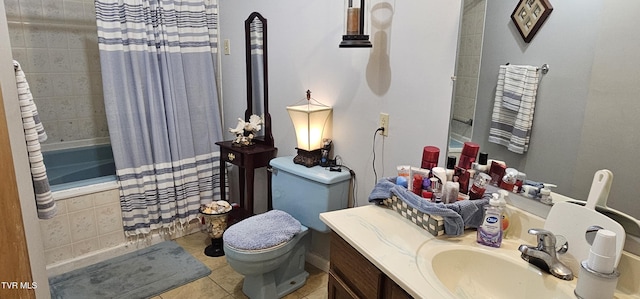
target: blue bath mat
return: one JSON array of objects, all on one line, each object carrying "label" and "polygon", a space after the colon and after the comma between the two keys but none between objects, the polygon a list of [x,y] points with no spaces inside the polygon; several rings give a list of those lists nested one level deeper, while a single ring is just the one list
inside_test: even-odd
[{"label": "blue bath mat", "polygon": [[70,299],[77,298],[147,298],[155,296],[174,288],[196,280],[210,274],[211,270],[187,252],[175,242],[166,241],[155,245],[92,265],[53,277],[49,279],[52,298]]}]

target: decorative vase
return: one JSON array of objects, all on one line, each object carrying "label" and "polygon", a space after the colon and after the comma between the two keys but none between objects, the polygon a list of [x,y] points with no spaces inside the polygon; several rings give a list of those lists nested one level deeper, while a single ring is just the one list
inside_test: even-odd
[{"label": "decorative vase", "polygon": [[212,214],[205,213],[200,211],[203,216],[203,224],[204,228],[208,234],[212,241],[211,245],[207,246],[204,251],[205,255],[214,257],[224,256],[223,242],[222,238],[223,234],[227,227],[227,221],[230,210],[224,213]]}]

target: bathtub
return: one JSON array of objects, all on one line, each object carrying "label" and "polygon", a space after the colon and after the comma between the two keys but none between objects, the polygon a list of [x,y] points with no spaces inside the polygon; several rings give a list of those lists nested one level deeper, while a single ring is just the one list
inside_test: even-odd
[{"label": "bathtub", "polygon": [[109,182],[115,182],[115,166],[112,152],[110,144],[103,144],[99,145],[86,146],[75,148],[62,149],[42,152],[52,193],[54,192]]},{"label": "bathtub", "polygon": [[58,207],[58,212],[54,218],[46,220],[39,220],[48,276],[57,275],[119,255],[129,251],[122,226],[118,185],[115,174],[115,166],[110,144],[103,144],[48,150],[44,147],[43,156],[53,196]]},{"label": "bathtub", "polygon": [[[58,212],[54,218],[45,220],[39,219],[47,272],[48,276],[54,276],[84,267],[164,241],[165,236],[157,233],[147,238],[127,239],[123,228],[119,195],[119,186],[116,180],[114,163],[110,144],[86,145],[80,147],[68,148],[57,148],[43,151],[44,160],[51,187],[53,197],[58,207]],[[180,231],[170,237],[174,238],[201,231],[198,225],[192,225],[187,232]]]}]

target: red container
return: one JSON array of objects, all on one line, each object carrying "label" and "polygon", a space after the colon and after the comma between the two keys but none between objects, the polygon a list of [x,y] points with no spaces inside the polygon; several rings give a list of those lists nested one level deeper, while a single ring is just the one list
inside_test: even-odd
[{"label": "red container", "polygon": [[426,169],[432,169],[432,168],[437,166],[440,152],[439,148],[434,146],[425,146],[423,149],[421,168]]},{"label": "red container", "polygon": [[476,161],[476,158],[479,151],[480,147],[477,143],[471,142],[465,142],[461,153],[458,165],[458,167],[466,169],[471,169],[472,167],[472,163]]}]

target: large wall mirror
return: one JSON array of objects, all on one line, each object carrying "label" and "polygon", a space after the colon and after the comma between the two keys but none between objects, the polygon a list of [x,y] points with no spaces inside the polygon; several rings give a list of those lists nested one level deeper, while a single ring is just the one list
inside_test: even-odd
[{"label": "large wall mirror", "polygon": [[[509,18],[517,2],[503,1],[465,0],[463,8],[476,10],[486,14],[463,14],[462,40],[459,49],[456,90],[467,92],[453,97],[468,98],[467,103],[454,100],[451,127],[452,133],[480,144],[481,150],[488,153],[490,158],[506,161],[508,165],[526,173],[528,179],[557,184],[555,192],[586,201],[595,172],[601,168],[613,171],[614,177],[608,201],[609,206],[640,219],[640,206],[637,202],[640,191],[638,168],[638,147],[640,143],[640,99],[640,56],[636,52],[640,45],[637,35],[635,12],[640,11],[640,2],[633,0],[610,1],[602,0],[590,1],[566,0],[553,2],[554,10],[536,36],[528,44],[523,41]],[[487,142],[489,132],[499,65],[507,63],[539,66],[549,63],[550,71],[540,77],[530,148],[524,155],[509,152],[505,147]],[[465,17],[470,17],[471,28],[464,29]],[[464,71],[469,71],[469,79],[461,78]],[[456,106],[467,108],[468,112],[460,112]],[[468,59],[461,64],[464,54]],[[472,124],[464,123],[473,118]]]},{"label": "large wall mirror", "polygon": [[259,12],[253,12],[245,21],[245,40],[246,62],[247,100],[247,108],[245,111],[245,118],[248,119],[253,114],[261,116],[264,122],[264,130],[259,131],[256,140],[269,145],[274,145],[271,129],[271,118],[269,113],[268,88],[267,21]]}]

